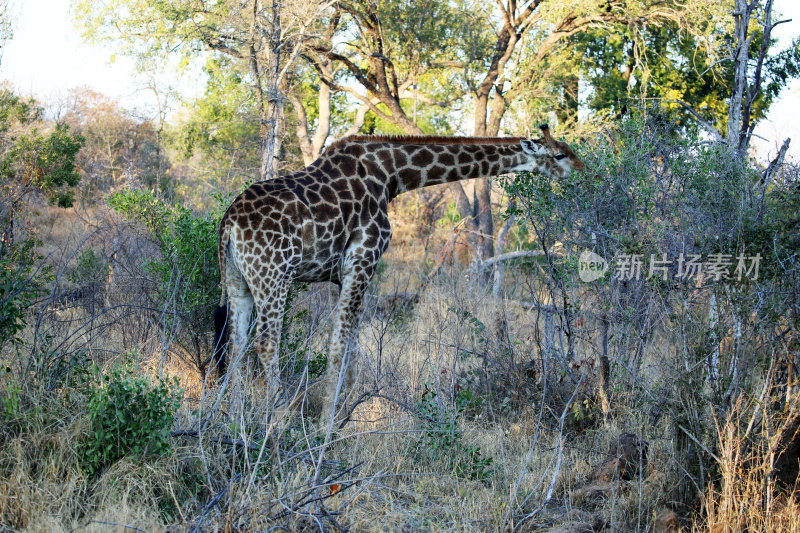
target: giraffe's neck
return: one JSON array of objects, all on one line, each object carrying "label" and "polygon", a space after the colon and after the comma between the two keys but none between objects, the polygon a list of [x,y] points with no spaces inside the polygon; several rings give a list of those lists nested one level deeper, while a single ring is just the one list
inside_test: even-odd
[{"label": "giraffe's neck", "polygon": [[388,196],[392,198],[405,192],[427,186],[475,178],[495,176],[516,170],[529,169],[536,164],[532,157],[524,152],[518,138],[492,138],[478,139],[436,138],[432,137],[417,140],[360,138],[349,143],[347,138],[338,149],[357,158],[364,173],[379,179],[386,184]]}]

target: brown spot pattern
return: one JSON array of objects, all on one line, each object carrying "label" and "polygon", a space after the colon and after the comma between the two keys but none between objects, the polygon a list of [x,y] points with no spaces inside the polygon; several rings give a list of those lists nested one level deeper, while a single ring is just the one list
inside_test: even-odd
[{"label": "brown spot pattern", "polygon": [[[387,212],[388,202],[402,192],[425,186],[498,174],[523,169],[538,171],[554,179],[563,178],[570,170],[583,168],[583,164],[566,144],[555,140],[545,131],[544,137],[530,141],[545,148],[544,152],[533,154],[522,149],[519,138],[498,138],[357,136],[345,138],[332,144],[317,161],[301,171],[269,181],[255,183],[237,197],[221,220],[219,251],[223,304],[228,303],[230,311],[232,361],[247,344],[247,333],[251,312],[255,308],[256,337],[253,344],[266,374],[269,393],[273,393],[278,381],[278,355],[281,321],[286,295],[291,281],[332,281],[341,287],[329,348],[329,370],[326,376],[326,413],[330,411],[346,346],[354,334],[364,294],[379,259],[389,244],[391,228]],[[347,370],[347,384],[352,380],[352,362]]]}]

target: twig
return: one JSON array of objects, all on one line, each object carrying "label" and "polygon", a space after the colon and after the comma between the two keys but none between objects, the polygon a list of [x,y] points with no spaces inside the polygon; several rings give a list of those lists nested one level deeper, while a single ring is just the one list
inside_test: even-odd
[{"label": "twig", "polygon": [[76,531],[76,529],[81,529],[88,527],[91,523],[121,527],[134,530],[142,532],[147,533],[147,531],[138,527],[120,523],[107,521],[94,520],[91,520],[84,525],[77,528],[70,531]]},{"label": "twig", "polygon": [[707,121],[689,104],[680,100],[674,100],[671,102],[676,103],[691,114],[706,131],[712,135],[717,143],[721,143],[724,139],[717,129]]},{"label": "twig", "polygon": [[546,496],[538,508],[523,517],[517,525],[513,528],[516,529],[528,520],[535,516],[550,502],[555,488],[555,484],[562,464],[564,444],[564,428],[566,417],[573,402],[578,392],[582,387],[585,377],[576,386],[571,396],[567,402],[562,412],[559,422],[559,440],[557,448],[557,455],[556,462]]},{"label": "twig", "polygon": [[559,433],[558,456],[546,497],[542,504],[542,507],[552,499],[556,480],[559,473],[563,458],[564,440],[563,432],[565,423],[566,416],[578,392],[583,384],[584,380],[582,380],[576,387],[573,393],[565,406],[559,421]]},{"label": "twig", "polygon": [[372,391],[366,391],[360,395],[359,398],[354,401],[352,405],[348,411],[346,416],[339,425],[339,429],[342,429],[346,423],[350,420],[356,408],[367,399],[371,397]]},{"label": "twig", "polygon": [[681,425],[678,425],[679,429],[680,429],[694,442],[699,446],[714,459],[717,463],[722,464],[722,460],[715,454],[710,450],[691,433],[687,429]]},{"label": "twig", "polygon": [[760,180],[759,183],[762,187],[759,202],[759,219],[761,218],[763,211],[763,204],[766,191],[774,177],[782,165],[785,157],[785,155],[788,150],[791,139],[787,138],[783,143],[776,157],[772,160],[764,171]]},{"label": "twig", "polygon": [[214,496],[206,506],[203,511],[198,522],[190,531],[190,533],[196,533],[199,529],[204,519],[210,510],[219,503],[219,502],[229,489],[231,485],[237,481],[241,478],[241,474],[236,474],[232,480],[219,492]]},{"label": "twig", "polygon": [[496,263],[521,258],[526,258],[539,257],[544,255],[544,251],[536,250],[531,251],[525,250],[517,251],[504,253],[480,262],[473,263],[470,268],[470,270],[477,271],[484,270],[493,267]]}]

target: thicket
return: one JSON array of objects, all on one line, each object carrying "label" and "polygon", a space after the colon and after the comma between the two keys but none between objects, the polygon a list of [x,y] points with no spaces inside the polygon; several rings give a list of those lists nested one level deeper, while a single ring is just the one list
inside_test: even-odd
[{"label": "thicket", "polygon": [[[416,475],[433,475],[505,494],[521,476],[489,440],[476,440],[474,433],[519,425],[527,417],[537,422],[535,433],[554,438],[554,454],[570,439],[596,439],[609,427],[624,427],[631,419],[644,417],[670,453],[663,467],[667,482],[655,501],[670,504],[687,519],[754,524],[767,513],[781,526],[796,469],[798,318],[799,175],[797,167],[787,163],[772,178],[725,147],[683,128],[663,107],[635,111],[574,146],[588,169],[557,183],[523,172],[502,183],[509,196],[517,246],[543,254],[509,262],[496,317],[479,308],[490,291],[482,276],[474,276],[465,296],[457,287],[462,273],[442,269],[411,302],[445,292],[441,323],[417,324],[413,309],[385,305],[383,276],[371,287],[363,327],[375,340],[370,345],[354,405],[387,399],[407,419],[395,448],[413,460]],[[137,225],[136,231],[115,220],[131,252],[108,256],[99,240],[79,244],[76,251],[45,270],[8,247],[3,270],[4,371],[0,386],[2,472],[7,481],[0,491],[2,525],[24,529],[40,500],[28,498],[31,508],[18,503],[24,487],[48,482],[35,463],[60,464],[47,472],[70,487],[74,505],[63,520],[80,522],[96,508],[105,482],[123,472],[133,481],[146,469],[166,469],[152,483],[148,501],[162,523],[218,524],[230,518],[242,527],[286,521],[346,494],[373,476],[347,448],[362,452],[369,433],[339,437],[313,431],[313,384],[325,367],[326,310],[331,303],[324,290],[297,286],[287,310],[281,350],[289,403],[305,416],[263,420],[267,409],[252,378],[235,403],[212,386],[196,385],[211,353],[211,311],[218,303],[217,225],[226,200],[218,198],[214,210],[194,210],[156,193],[127,188],[108,198],[112,209]],[[453,347],[453,362],[420,364],[413,379],[391,352],[408,355],[415,327]],[[553,482],[509,500],[509,517],[535,515],[534,493],[554,504],[570,496]],[[181,397],[172,381],[142,377],[142,369],[171,368],[175,356],[191,366],[195,390]],[[76,293],[64,304],[60,287],[66,280],[104,282],[110,296],[98,311]],[[124,371],[108,363],[128,351],[99,346],[117,339],[149,350]],[[580,278],[580,256],[589,250],[608,262],[606,274],[588,283]],[[244,487],[270,492],[259,519],[248,514],[249,503],[235,494]],[[714,257],[728,269],[688,273],[688,260],[693,257],[707,269]],[[45,460],[13,442],[38,442],[49,454]],[[228,516],[215,505],[224,500],[242,507]],[[525,320],[511,316],[518,306],[528,311]],[[555,480],[560,471],[554,466],[541,477]],[[383,448],[390,437],[375,433]],[[70,437],[54,440],[53,430]]]},{"label": "thicket", "polygon": [[190,361],[202,375],[208,366],[212,340],[208,333],[213,330],[213,318],[210,311],[219,303],[220,293],[219,281],[218,244],[219,222],[226,207],[224,198],[217,196],[215,209],[202,213],[196,213],[188,207],[169,203],[161,197],[150,192],[133,189],[125,189],[109,196],[108,203],[111,208],[144,227],[157,244],[160,254],[144,260],[144,269],[155,277],[154,304],[163,314],[166,326],[191,356]]},{"label": "thicket", "polygon": [[[549,389],[556,405],[564,405],[574,388],[592,385],[583,404],[570,407],[578,418],[591,417],[595,424],[632,412],[647,412],[652,424],[665,423],[683,472],[673,497],[687,505],[722,484],[727,499],[753,498],[736,487],[730,472],[737,471],[749,481],[761,467],[765,510],[783,490],[793,491],[795,471],[766,465],[798,462],[795,438],[800,404],[794,391],[798,350],[798,229],[800,222],[797,167],[786,165],[773,179],[721,143],[708,141],[681,128],[671,115],[658,107],[641,110],[577,148],[588,169],[556,183],[524,172],[505,182],[503,188],[516,200],[509,212],[531,231],[543,254],[527,266],[532,283],[516,296],[528,299],[543,319],[538,356],[531,361],[535,372],[543,376],[537,394]],[[603,274],[586,281],[579,276],[588,251],[605,261]],[[733,441],[742,445],[735,455],[730,450]],[[720,511],[711,499],[707,511]]]}]

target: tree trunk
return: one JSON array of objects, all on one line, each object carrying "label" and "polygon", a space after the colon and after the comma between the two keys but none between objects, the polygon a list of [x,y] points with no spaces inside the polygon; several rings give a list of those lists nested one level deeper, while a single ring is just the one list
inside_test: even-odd
[{"label": "tree trunk", "polygon": [[733,14],[735,24],[734,35],[736,42],[736,47],[733,53],[734,71],[734,78],[729,106],[729,114],[727,124],[726,142],[730,147],[735,148],[739,145],[739,135],[742,124],[742,101],[747,82],[748,51],[752,36],[747,34],[750,20],[755,3],[749,5],[746,0],[736,0]]},{"label": "tree trunk", "polygon": [[[265,95],[262,88],[258,57],[258,51],[253,44],[250,49],[251,64],[255,74],[261,119],[260,129],[262,137],[261,164],[261,177],[266,180],[273,179],[278,176],[278,165],[280,156],[282,139],[280,133],[282,122],[283,103],[284,99],[280,91],[279,83],[281,52],[281,0],[272,0],[271,22],[267,45],[268,64],[267,77],[268,88]],[[257,22],[259,2],[255,0],[253,6],[254,32],[263,31]]]},{"label": "tree trunk", "polygon": [[609,321],[607,315],[603,315],[602,320],[602,350],[599,359],[599,371],[598,391],[601,403],[601,408],[605,420],[607,420],[610,412],[610,405],[608,397],[610,371],[610,367],[608,353],[609,327]]},{"label": "tree trunk", "polygon": [[725,141],[731,148],[735,149],[740,158],[744,158],[747,154],[755,125],[752,119],[753,107],[760,96],[763,79],[763,67],[771,41],[771,32],[778,23],[772,23],[773,0],[765,0],[763,19],[754,18],[764,26],[761,43],[751,78],[748,80],[749,52],[754,34],[749,29],[749,24],[755,13],[756,0],[749,3],[745,0],[736,0],[733,14],[735,23],[734,34],[736,47],[733,53],[734,78],[729,106],[729,114]]},{"label": "tree trunk", "polygon": [[316,131],[312,137],[309,131],[308,117],[303,102],[296,94],[290,93],[288,98],[294,110],[296,119],[296,133],[305,166],[309,165],[318,158],[330,133],[331,103],[330,99],[331,95],[330,87],[322,82],[317,97],[319,111]]},{"label": "tree trunk", "polygon": [[[504,266],[501,261],[496,261],[494,269],[494,278],[493,282],[492,295],[494,299],[499,299],[501,295],[502,289]],[[512,214],[506,221],[499,233],[497,239],[496,249],[500,257],[503,253],[507,234],[513,224],[516,217]],[[516,206],[513,200],[509,203],[509,209],[510,209]]]}]

